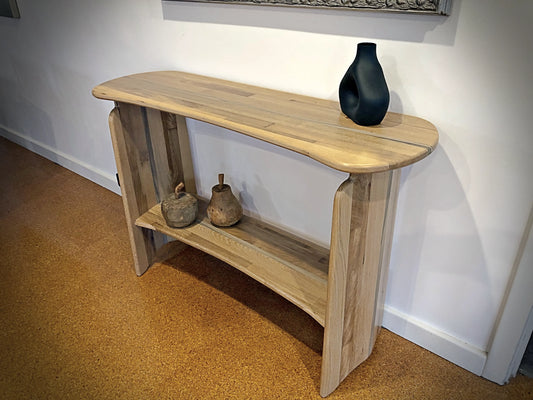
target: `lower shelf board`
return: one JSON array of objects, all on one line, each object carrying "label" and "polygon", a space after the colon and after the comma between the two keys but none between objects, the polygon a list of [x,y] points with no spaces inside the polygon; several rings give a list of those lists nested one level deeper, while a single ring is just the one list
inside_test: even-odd
[{"label": "lower shelf board", "polygon": [[324,327],[327,290],[327,277],[329,258],[329,250],[313,243],[253,218],[245,216],[234,226],[227,228],[216,227],[210,223],[205,213],[206,201],[201,199],[199,207],[199,216],[196,222],[186,228],[172,228],[167,225],[161,213],[160,203],[153,207],[137,219],[135,223],[138,227],[154,230],[167,235],[216,257],[245,273],[289,300],[308,313]]}]

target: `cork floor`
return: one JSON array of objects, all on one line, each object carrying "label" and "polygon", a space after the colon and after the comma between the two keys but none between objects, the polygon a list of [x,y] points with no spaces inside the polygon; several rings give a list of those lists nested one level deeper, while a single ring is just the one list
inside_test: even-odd
[{"label": "cork floor", "polygon": [[[165,254],[140,278],[133,271],[127,231],[120,197],[73,173],[4,139],[0,138],[0,380],[0,399],[319,399],[319,378],[323,329],[302,311],[246,276],[217,260],[186,246],[179,255],[165,260]],[[344,399],[533,399],[533,380],[520,375],[503,387],[472,374],[382,328],[372,356],[350,375],[329,398]],[[171,255],[175,246],[164,249]]]}]

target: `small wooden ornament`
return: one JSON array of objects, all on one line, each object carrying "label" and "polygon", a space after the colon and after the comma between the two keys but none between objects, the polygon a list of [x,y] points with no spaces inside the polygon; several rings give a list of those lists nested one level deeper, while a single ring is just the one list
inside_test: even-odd
[{"label": "small wooden ornament", "polygon": [[188,226],[195,221],[198,215],[198,200],[192,195],[183,191],[184,185],[182,182],[177,185],[173,194],[171,195],[161,203],[161,212],[168,226],[175,228],[180,228]]},{"label": "small wooden ornament", "polygon": [[213,186],[212,191],[212,196],[207,209],[207,214],[212,224],[217,226],[226,227],[236,224],[241,218],[243,214],[243,208],[233,194],[230,186],[224,183],[224,174],[219,174],[218,177],[219,181],[218,185]]}]

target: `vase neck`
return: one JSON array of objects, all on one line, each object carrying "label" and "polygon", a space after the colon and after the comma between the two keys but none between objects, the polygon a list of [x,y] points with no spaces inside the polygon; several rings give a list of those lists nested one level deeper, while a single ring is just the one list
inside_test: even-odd
[{"label": "vase neck", "polygon": [[376,45],[375,43],[363,42],[364,43],[359,43],[357,47],[357,52],[356,56],[361,56],[359,55],[367,56],[376,57]]}]

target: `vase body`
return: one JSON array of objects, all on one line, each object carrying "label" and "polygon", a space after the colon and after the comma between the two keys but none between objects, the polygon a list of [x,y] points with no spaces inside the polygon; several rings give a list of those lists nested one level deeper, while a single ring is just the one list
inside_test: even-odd
[{"label": "vase body", "polygon": [[339,90],[339,99],[342,112],[357,124],[367,126],[379,124],[383,119],[389,106],[390,96],[383,72],[376,55],[376,43],[359,43],[357,49],[356,57],[348,69],[340,83]]}]

